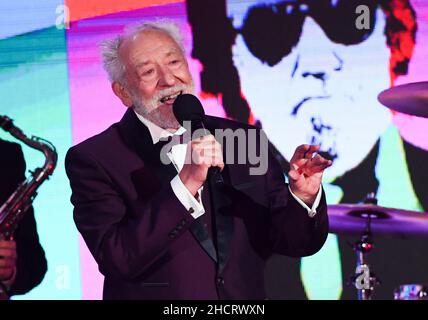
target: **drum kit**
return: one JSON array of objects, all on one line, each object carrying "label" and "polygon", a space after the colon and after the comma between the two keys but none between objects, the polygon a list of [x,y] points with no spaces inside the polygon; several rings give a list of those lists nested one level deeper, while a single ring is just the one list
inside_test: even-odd
[{"label": "drum kit", "polygon": [[[374,291],[374,286],[380,283],[370,269],[367,256],[373,249],[373,235],[385,235],[401,237],[428,237],[428,213],[410,211],[384,207],[378,205],[374,194],[369,194],[363,204],[341,204],[328,206],[328,211],[330,226],[330,232],[337,234],[356,235],[360,236],[359,240],[351,246],[356,254],[356,269],[355,274],[351,279],[357,291],[359,300],[370,300]],[[382,92],[377,96],[380,103],[392,110],[414,116],[428,118],[428,81],[407,84],[393,87]],[[397,287],[394,293],[394,300],[428,300],[428,284],[407,284]]]}]

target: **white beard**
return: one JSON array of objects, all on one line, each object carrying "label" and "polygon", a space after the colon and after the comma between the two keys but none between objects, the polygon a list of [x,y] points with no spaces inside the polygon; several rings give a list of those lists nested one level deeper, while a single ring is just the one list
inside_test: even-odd
[{"label": "white beard", "polygon": [[134,110],[139,114],[151,122],[164,129],[178,129],[180,126],[173,113],[172,107],[171,105],[163,104],[160,100],[164,97],[180,91],[183,93],[187,93],[194,94],[194,86],[193,82],[189,85],[179,84],[167,89],[162,90],[150,99],[146,99],[142,97],[137,93],[131,90],[131,97],[133,102]]}]

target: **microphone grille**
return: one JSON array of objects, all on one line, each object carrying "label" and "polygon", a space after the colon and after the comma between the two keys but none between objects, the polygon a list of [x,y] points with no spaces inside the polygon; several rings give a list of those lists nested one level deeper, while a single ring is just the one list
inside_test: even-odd
[{"label": "microphone grille", "polygon": [[182,125],[184,121],[202,121],[205,115],[205,113],[201,103],[197,97],[191,94],[180,94],[176,99],[173,104],[173,111],[176,118],[178,122]]}]

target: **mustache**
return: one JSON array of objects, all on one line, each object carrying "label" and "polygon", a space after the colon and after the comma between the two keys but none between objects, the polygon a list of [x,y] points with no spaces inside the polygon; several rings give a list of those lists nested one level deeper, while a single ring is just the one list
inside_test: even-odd
[{"label": "mustache", "polygon": [[178,92],[187,93],[194,93],[194,85],[193,81],[189,84],[177,84],[172,87],[164,89],[156,93],[155,95],[148,99],[144,99],[142,95],[138,91],[134,91],[130,90],[134,108],[135,108],[140,115],[146,116],[150,115],[152,116],[159,112],[158,108],[162,105],[161,99],[165,97],[173,94]]},{"label": "mustache", "polygon": [[193,90],[193,85],[179,84],[170,88],[164,89],[159,92],[153,97],[152,98],[152,102],[160,104],[161,99],[165,97],[173,94],[179,92],[192,92]]}]

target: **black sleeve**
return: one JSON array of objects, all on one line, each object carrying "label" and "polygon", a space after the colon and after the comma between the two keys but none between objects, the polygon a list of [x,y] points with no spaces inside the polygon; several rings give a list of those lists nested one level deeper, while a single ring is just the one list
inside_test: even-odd
[{"label": "black sleeve", "polygon": [[288,185],[284,183],[284,178],[281,166],[272,153],[268,151],[268,170],[266,176],[266,182],[269,195],[271,225],[270,232],[270,237],[272,244],[273,252],[292,257],[301,257],[313,255],[321,249],[327,239],[329,227],[327,209],[326,197],[323,191],[320,203],[317,209],[317,213],[314,217],[310,217],[308,213],[289,192]]},{"label": "black sleeve", "polygon": [[[23,294],[28,292],[42,282],[47,269],[47,262],[45,257],[45,253],[39,241],[34,213],[31,206],[19,223],[14,235],[14,239],[17,244],[17,271],[15,279],[9,293],[10,295]],[[1,170],[5,179],[0,182],[1,200],[1,205],[14,191],[20,182],[24,180],[26,167],[22,150],[19,144],[14,143],[2,144],[2,158],[0,161],[2,166]]]},{"label": "black sleeve", "polygon": [[15,240],[17,244],[17,271],[15,280],[9,293],[10,295],[23,294],[27,293],[41,283],[47,270],[47,262],[45,257],[45,253],[39,241],[34,214],[32,206],[27,212],[20,222],[15,234]]},{"label": "black sleeve", "polygon": [[11,143],[0,140],[0,173],[1,177],[0,182],[0,203],[3,204],[7,199],[14,191],[17,188],[19,183],[25,179],[25,173],[26,167],[24,157],[20,145],[15,143]]}]

